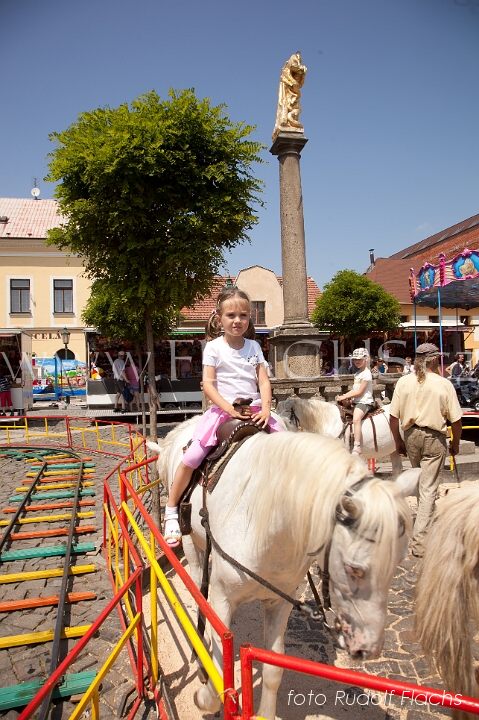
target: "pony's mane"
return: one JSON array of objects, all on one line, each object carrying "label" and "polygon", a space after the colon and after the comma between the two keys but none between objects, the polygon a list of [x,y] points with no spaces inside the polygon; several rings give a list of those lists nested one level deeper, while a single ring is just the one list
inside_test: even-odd
[{"label": "pony's mane", "polygon": [[[479,625],[479,486],[475,484],[453,490],[437,503],[437,515],[429,531],[417,585],[416,628],[419,640],[425,652],[435,664],[448,690],[475,697],[479,691],[473,668],[472,638]],[[464,713],[456,713],[453,717],[464,718],[471,716]]]},{"label": "pony's mane", "polygon": [[[304,432],[300,433],[280,433],[269,436],[263,442],[252,444],[250,457],[251,465],[259,475],[255,500],[252,505],[251,516],[258,531],[258,544],[264,546],[270,526],[288,528],[288,552],[294,555],[299,563],[304,556],[304,549],[312,553],[328,542],[334,529],[336,508],[343,492],[370,473],[362,460],[350,454],[339,440]],[[407,505],[394,489],[394,482],[370,478],[353,497],[361,503],[363,511],[358,522],[358,532],[376,539],[374,550],[378,555],[377,562],[383,576],[392,576],[397,555],[395,549],[398,539],[398,511],[407,532],[410,527],[410,515]],[[248,481],[246,477],[241,485]]]},{"label": "pony's mane", "polygon": [[338,414],[338,410],[335,405],[317,397],[313,397],[307,400],[294,396],[285,400],[283,405],[284,409],[282,412],[286,420],[289,420],[288,415],[291,408],[295,411],[301,426],[304,431],[323,434],[325,427],[330,426],[334,416]]}]

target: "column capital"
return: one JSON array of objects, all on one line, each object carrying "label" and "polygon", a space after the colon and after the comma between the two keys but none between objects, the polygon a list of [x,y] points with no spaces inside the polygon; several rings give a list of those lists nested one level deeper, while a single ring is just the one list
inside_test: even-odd
[{"label": "column capital", "polygon": [[288,153],[295,154],[299,157],[302,150],[308,140],[303,133],[285,132],[281,132],[276,137],[270,149],[270,153],[274,155],[281,156]]}]

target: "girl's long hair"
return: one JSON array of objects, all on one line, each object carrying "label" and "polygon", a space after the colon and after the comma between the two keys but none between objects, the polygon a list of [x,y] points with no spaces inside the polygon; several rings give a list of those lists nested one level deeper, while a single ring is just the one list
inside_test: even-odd
[{"label": "girl's long hair", "polygon": [[[217,298],[216,307],[209,319],[205,327],[205,333],[207,341],[214,339],[222,334],[222,328],[220,322],[220,316],[224,302],[237,297],[246,301],[250,306],[250,300],[247,294],[235,286],[223,289]],[[243,337],[249,339],[255,339],[255,328],[250,316],[248,327]]]}]

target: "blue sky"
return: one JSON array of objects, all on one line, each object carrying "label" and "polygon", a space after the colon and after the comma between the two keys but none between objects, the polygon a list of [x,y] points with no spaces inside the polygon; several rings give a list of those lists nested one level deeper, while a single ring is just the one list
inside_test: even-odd
[{"label": "blue sky", "polygon": [[276,111],[279,70],[291,53],[300,50],[308,71],[302,97],[302,120],[308,141],[301,158],[308,273],[322,286],[340,269],[366,270],[371,247],[380,258],[479,212],[479,0],[241,0],[84,0],[75,3],[70,0],[1,0],[2,130],[0,136],[0,197],[30,197],[33,178],[38,178],[42,198],[53,197],[54,186],[42,180],[47,173],[47,154],[54,148],[47,136],[72,124],[80,112],[102,106],[114,107],[152,89],[165,97],[169,88],[194,87],[198,95],[226,105],[231,119],[256,125],[255,137],[267,147],[256,173],[264,182],[264,207],[248,244],[243,244],[226,257],[229,273],[257,263],[281,273],[278,160],[268,152]]}]

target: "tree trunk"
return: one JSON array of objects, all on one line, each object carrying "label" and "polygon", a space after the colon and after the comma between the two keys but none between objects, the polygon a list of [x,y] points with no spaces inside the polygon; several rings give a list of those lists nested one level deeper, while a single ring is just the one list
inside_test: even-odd
[{"label": "tree trunk", "polygon": [[135,349],[136,355],[138,359],[139,381],[139,389],[141,405],[142,431],[143,437],[146,437],[147,433],[146,424],[146,415],[144,399],[145,388],[144,381],[144,377],[142,351],[142,347],[140,343],[135,343]]},{"label": "tree trunk", "polygon": [[[157,427],[157,411],[159,408],[159,400],[156,386],[155,367],[154,340],[152,319],[150,311],[146,309],[145,314],[146,346],[148,359],[148,377],[149,399],[150,423],[150,437],[153,442],[157,442],[158,438]],[[152,515],[159,528],[161,527],[160,504],[160,487],[158,484],[153,492],[152,503]],[[152,473],[152,479],[156,479],[156,466],[150,465],[150,469]]]}]

